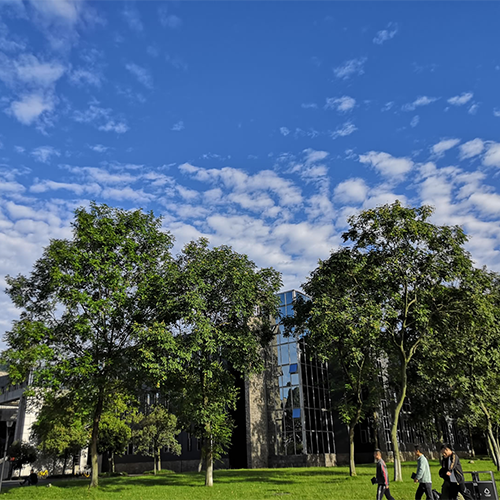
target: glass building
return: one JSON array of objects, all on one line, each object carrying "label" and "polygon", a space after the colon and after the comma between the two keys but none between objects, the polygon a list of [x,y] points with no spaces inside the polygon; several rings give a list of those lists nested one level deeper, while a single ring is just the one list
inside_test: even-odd
[{"label": "glass building", "polygon": [[[274,456],[290,455],[335,453],[334,426],[328,378],[328,367],[307,352],[305,341],[295,336],[285,336],[283,327],[277,319],[277,331],[271,347],[270,373],[275,375],[270,378],[271,391],[270,406],[272,423],[274,430],[273,434]],[[309,299],[296,289],[279,294],[281,300],[280,317],[293,316],[293,302],[299,294],[305,301]]]}]

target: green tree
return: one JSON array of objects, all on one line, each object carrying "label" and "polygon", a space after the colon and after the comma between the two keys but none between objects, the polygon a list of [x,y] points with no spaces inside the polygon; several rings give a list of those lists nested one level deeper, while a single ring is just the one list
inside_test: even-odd
[{"label": "green tree", "polygon": [[30,464],[34,463],[38,458],[37,451],[35,447],[29,443],[24,442],[20,441],[16,441],[12,443],[7,451],[7,454],[13,463],[13,470],[21,469],[23,465]]},{"label": "green tree", "polygon": [[129,424],[124,420],[118,416],[109,412],[104,412],[101,418],[99,428],[98,453],[108,453],[109,460],[110,464],[109,468],[110,472],[115,472],[115,455],[122,455],[124,454],[131,439],[131,429]]},{"label": "green tree", "polygon": [[90,436],[89,429],[85,423],[88,419],[83,412],[79,412],[68,398],[61,395],[46,394],[42,406],[32,427],[31,436],[43,456],[53,460],[63,460],[63,474],[65,474],[67,462],[70,457],[74,457],[80,453],[82,449],[88,445]]},{"label": "green tree", "polygon": [[347,248],[343,248],[333,252],[327,260],[321,261],[302,288],[311,300],[299,300],[294,304],[295,316],[284,320],[290,334],[290,327],[295,327],[306,335],[308,350],[318,354],[322,360],[332,360],[331,366],[336,366],[332,379],[337,409],[342,420],[348,426],[349,436],[349,450],[350,476],[356,475],[354,456],[354,439],[356,425],[372,412],[374,404],[380,397],[377,362],[380,355],[379,342],[382,314],[379,304],[380,298],[372,276],[373,270],[367,266],[368,259],[366,255]]},{"label": "green tree", "polygon": [[449,307],[450,313],[443,322],[442,330],[446,334],[441,338],[442,348],[437,351],[440,356],[439,363],[449,381],[454,381],[451,385],[454,397],[461,402],[465,408],[465,414],[462,419],[485,430],[488,444],[492,457],[500,471],[500,446],[496,430],[500,423],[500,276],[485,269],[475,269],[461,287],[449,295],[450,303]]},{"label": "green tree", "polygon": [[403,207],[399,202],[364,211],[349,219],[350,229],[343,234],[343,242],[349,242],[352,252],[362,254],[366,259],[364,268],[371,282],[370,289],[377,290],[377,308],[360,309],[360,321],[369,322],[373,316],[380,321],[380,342],[386,351],[389,367],[397,382],[397,400],[393,410],[391,437],[394,453],[394,480],[402,481],[401,464],[397,432],[400,413],[407,394],[407,375],[408,367],[417,351],[436,333],[439,320],[445,313],[446,300],[442,300],[444,290],[458,286],[471,270],[472,264],[470,256],[462,247],[468,239],[460,227],[437,226],[429,221],[433,211],[429,206],[414,208]]},{"label": "green tree", "polygon": [[167,448],[170,453],[178,455],[181,453],[181,447],[176,438],[180,431],[177,427],[177,420],[176,416],[172,414],[161,404],[156,404],[149,408],[146,414],[139,413],[136,417],[136,424],[137,428],[133,434],[134,441],[137,451],[147,456],[153,457],[154,465],[154,474],[161,470],[161,452],[162,448]]},{"label": "green tree", "polygon": [[232,429],[231,411],[238,397],[233,372],[247,374],[263,368],[261,346],[269,341],[272,335],[279,302],[276,294],[281,284],[280,274],[271,268],[256,270],[255,264],[245,255],[239,254],[226,246],[210,248],[206,239],[187,244],[176,260],[178,279],[175,286],[178,303],[174,306],[182,318],[175,324],[159,324],[142,332],[147,346],[144,351],[145,365],[153,378],[167,391],[175,382],[178,392],[176,411],[185,426],[194,424],[194,435],[203,441],[202,451],[206,465],[206,486],[213,486],[213,463],[230,441]]},{"label": "green tree", "polygon": [[23,310],[20,317],[6,337],[9,348],[2,357],[9,364],[11,378],[18,382],[25,379],[31,369],[33,374],[33,388],[38,388],[38,392],[68,390],[77,406],[88,409],[91,416],[91,447],[92,471],[91,486],[98,486],[97,445],[100,419],[107,402],[117,393],[124,393],[137,386],[137,367],[139,341],[135,333],[135,325],[151,323],[165,313],[164,305],[158,299],[168,277],[171,260],[172,237],[161,229],[161,220],[150,213],[146,214],[139,210],[127,211],[93,203],[89,210],[78,208],[72,223],[73,235],[70,240],[52,240],[28,276],[7,277],[7,291],[16,306]]}]

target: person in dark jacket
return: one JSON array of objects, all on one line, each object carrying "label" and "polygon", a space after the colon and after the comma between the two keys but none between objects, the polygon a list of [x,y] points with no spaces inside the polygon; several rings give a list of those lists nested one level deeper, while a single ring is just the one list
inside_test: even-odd
[{"label": "person in dark jacket", "polygon": [[440,451],[442,456],[441,463],[441,468],[439,474],[443,481],[441,500],[457,500],[459,492],[463,496],[465,500],[473,500],[471,493],[465,488],[464,475],[458,455],[453,451],[450,445],[443,444]]},{"label": "person in dark jacket", "polygon": [[377,494],[376,500],[382,500],[384,495],[389,500],[394,500],[390,492],[389,485],[389,481],[387,467],[382,457],[380,449],[376,449],[374,453],[374,457],[376,461],[376,472]]},{"label": "person in dark jacket", "polygon": [[35,485],[37,485],[38,481],[38,475],[35,473],[33,467],[30,472],[30,475],[22,482],[20,482],[21,486],[25,485],[27,483],[28,486]]}]

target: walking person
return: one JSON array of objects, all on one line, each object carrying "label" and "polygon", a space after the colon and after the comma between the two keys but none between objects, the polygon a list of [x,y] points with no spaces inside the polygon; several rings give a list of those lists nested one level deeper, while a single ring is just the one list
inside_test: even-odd
[{"label": "walking person", "polygon": [[443,481],[441,500],[457,500],[460,493],[465,500],[474,500],[470,492],[465,488],[464,475],[458,455],[453,451],[450,445],[442,444],[440,451],[442,456],[441,463],[441,468],[439,474]]},{"label": "walking person", "polygon": [[382,457],[380,449],[376,449],[374,453],[374,457],[376,461],[376,472],[377,494],[376,500],[382,500],[384,495],[389,500],[394,500],[390,492],[389,485],[389,481],[387,467]]},{"label": "walking person", "polygon": [[414,477],[414,482],[419,484],[415,496],[415,500],[421,500],[424,492],[427,500],[433,500],[432,487],[432,481],[430,469],[429,464],[427,458],[423,454],[419,445],[415,445],[415,451],[417,458],[417,469],[416,473]]}]

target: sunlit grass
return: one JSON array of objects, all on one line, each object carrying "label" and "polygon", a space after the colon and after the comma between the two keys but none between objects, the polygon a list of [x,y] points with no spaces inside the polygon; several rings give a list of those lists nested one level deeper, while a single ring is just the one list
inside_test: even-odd
[{"label": "sunlit grass", "polygon": [[[361,465],[357,467],[358,476],[350,478],[346,467],[328,468],[301,468],[245,470],[225,470],[215,471],[213,488],[204,488],[204,474],[194,473],[174,474],[158,476],[142,476],[102,478],[98,489],[88,490],[88,480],[71,480],[54,482],[49,489],[46,485],[51,479],[41,481],[38,487],[11,488],[5,495],[6,500],[24,499],[71,500],[87,499],[160,500],[172,499],[177,500],[261,500],[278,498],[304,500],[312,499],[345,500],[373,500],[376,495],[376,487],[371,485],[370,479],[375,473],[375,465]],[[391,491],[396,500],[414,500],[416,486],[410,477],[417,467],[415,462],[403,463],[403,473],[404,483],[391,483]],[[494,470],[493,462],[487,460],[476,460],[474,464],[469,464],[467,460],[463,460],[464,470]],[[439,466],[437,461],[430,461],[435,490],[440,490],[441,481],[438,475]],[[390,478],[393,465],[389,465]],[[498,481],[500,474],[496,474]]]}]

